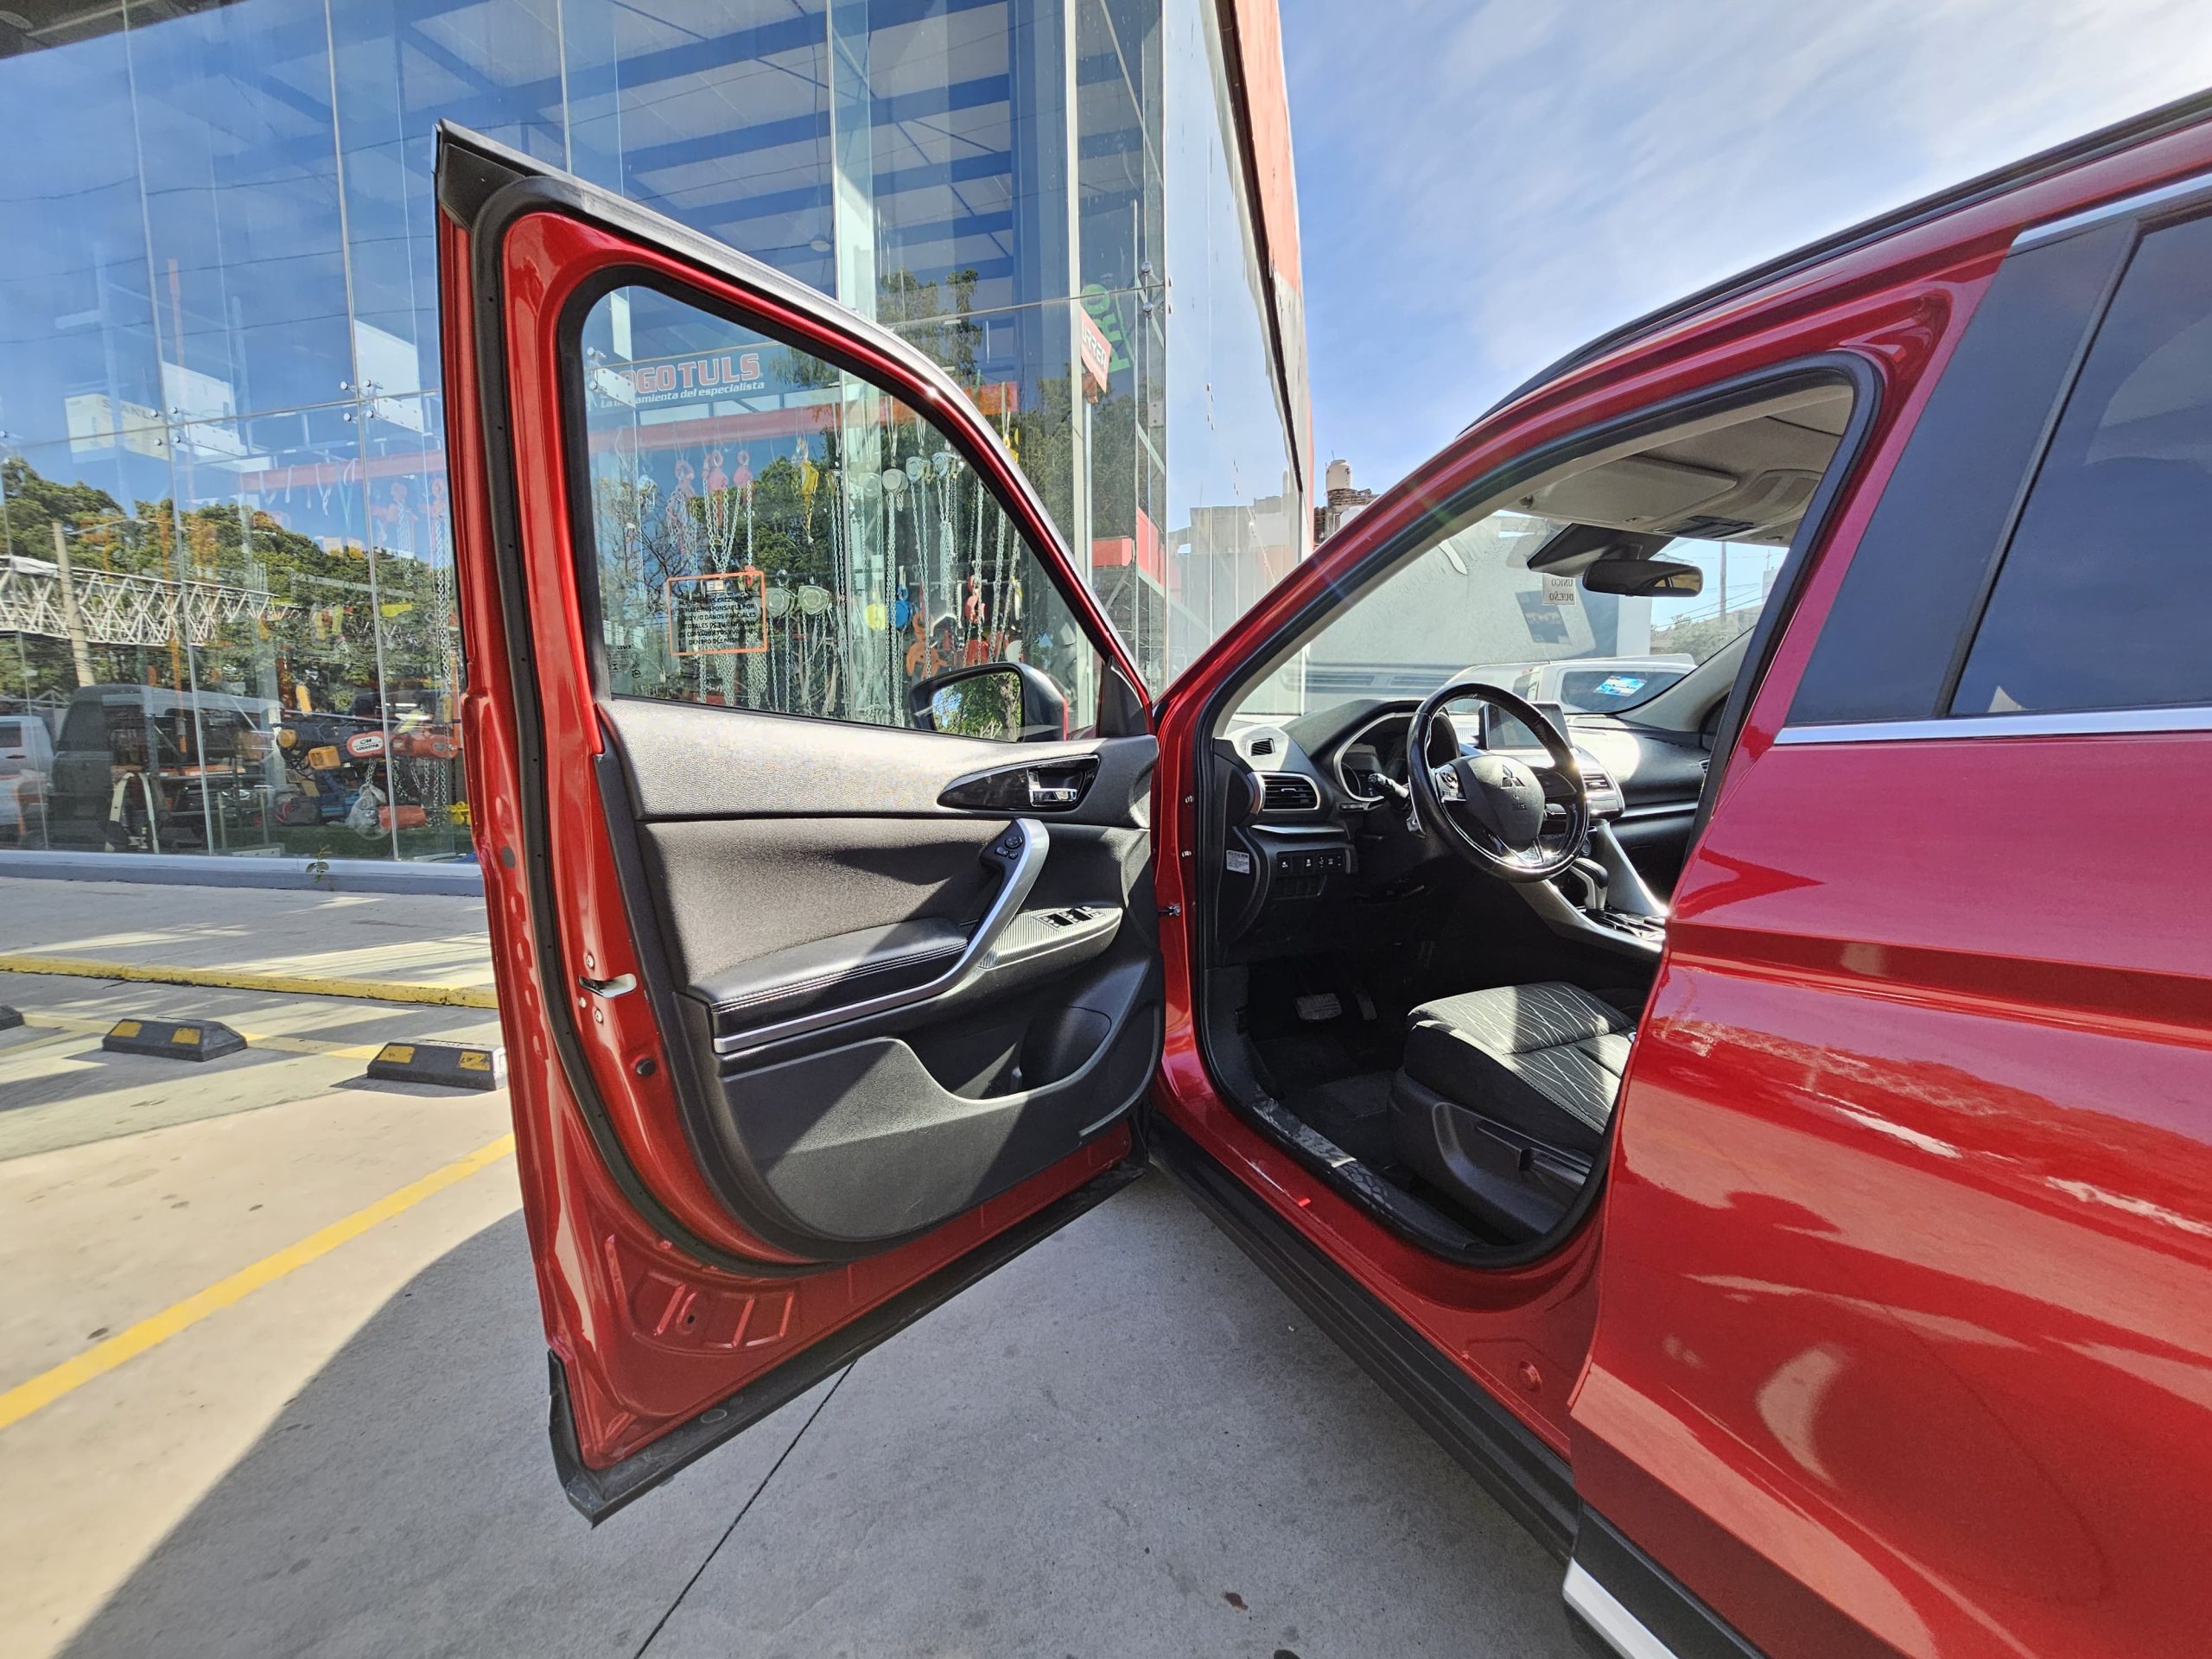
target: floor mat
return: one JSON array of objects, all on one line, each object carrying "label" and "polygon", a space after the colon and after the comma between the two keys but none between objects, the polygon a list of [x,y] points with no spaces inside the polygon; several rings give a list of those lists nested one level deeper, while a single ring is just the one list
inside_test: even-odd
[{"label": "floor mat", "polygon": [[1381,1173],[1391,1174],[1397,1165],[1390,1142],[1388,1108],[1393,1073],[1369,1071],[1295,1088],[1282,1097],[1284,1108],[1340,1147]]},{"label": "floor mat", "polygon": [[1268,1038],[1255,1044],[1268,1072],[1284,1090],[1336,1081],[1372,1069],[1339,1034],[1340,1021],[1297,1034]]}]

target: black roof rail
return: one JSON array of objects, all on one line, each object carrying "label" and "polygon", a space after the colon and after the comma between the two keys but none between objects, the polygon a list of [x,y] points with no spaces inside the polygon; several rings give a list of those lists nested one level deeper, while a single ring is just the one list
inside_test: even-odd
[{"label": "black roof rail", "polygon": [[1553,380],[1620,346],[1704,310],[1832,259],[2070,168],[2108,157],[2212,118],[2212,91],[2195,93],[1960,183],[1836,232],[1759,264],[1608,331],[1552,363],[1491,405],[1470,426],[1478,423],[1548,381]]}]

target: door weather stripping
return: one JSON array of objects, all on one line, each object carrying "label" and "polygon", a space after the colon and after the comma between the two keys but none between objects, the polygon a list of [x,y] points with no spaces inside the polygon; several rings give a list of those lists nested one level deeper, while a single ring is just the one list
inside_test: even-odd
[{"label": "door weather stripping", "polygon": [[1570,1561],[1562,1592],[1567,1606],[1621,1659],[1680,1659],[1675,1653],[1578,1561]]},{"label": "door weather stripping", "polygon": [[982,851],[982,862],[1000,871],[1001,880],[988,908],[956,959],[944,973],[922,983],[855,1003],[843,1003],[746,1032],[743,1046],[748,1051],[830,1027],[867,1019],[956,993],[993,967],[996,946],[1010,924],[1019,916],[1047,860],[1050,834],[1039,821],[1023,817],[1013,822]]}]

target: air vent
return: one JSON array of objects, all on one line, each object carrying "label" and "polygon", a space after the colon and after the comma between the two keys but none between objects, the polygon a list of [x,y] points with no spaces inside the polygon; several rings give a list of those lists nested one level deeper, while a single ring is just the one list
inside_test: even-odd
[{"label": "air vent", "polygon": [[1263,785],[1263,811],[1271,814],[1309,813],[1318,811],[1320,806],[1319,791],[1313,780],[1300,774],[1284,772],[1261,772],[1260,776]]},{"label": "air vent", "polygon": [[1273,737],[1260,737],[1253,740],[1249,746],[1251,755],[1255,757],[1269,756],[1274,753],[1275,745]]}]

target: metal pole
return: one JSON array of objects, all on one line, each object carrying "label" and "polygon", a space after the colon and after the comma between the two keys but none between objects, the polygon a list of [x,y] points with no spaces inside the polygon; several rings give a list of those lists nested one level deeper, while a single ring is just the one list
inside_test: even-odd
[{"label": "metal pole", "polygon": [[68,550],[61,523],[57,519],[50,523],[58,573],[58,582],[66,629],[70,645],[74,670],[79,686],[93,683],[96,678],[91,662],[86,629],[76,597]]}]

